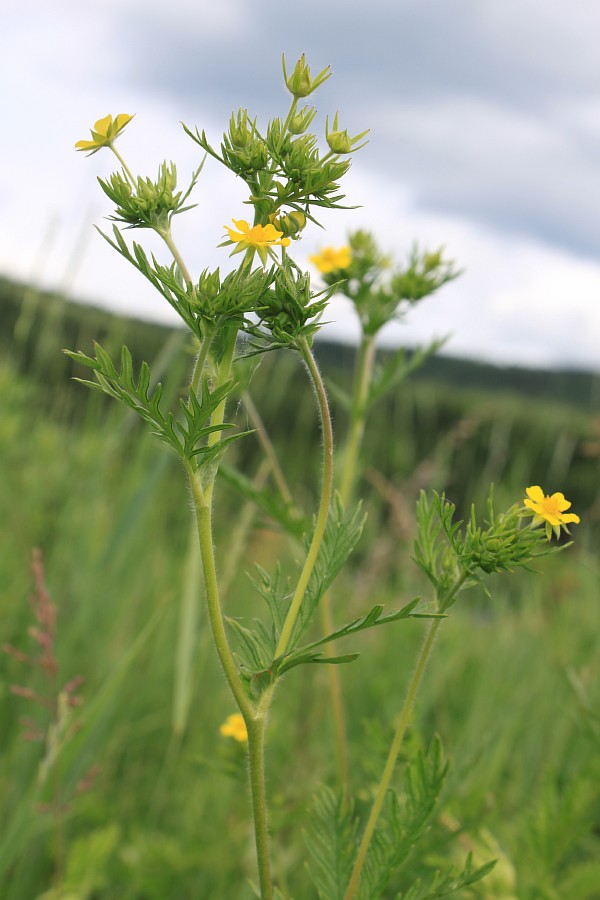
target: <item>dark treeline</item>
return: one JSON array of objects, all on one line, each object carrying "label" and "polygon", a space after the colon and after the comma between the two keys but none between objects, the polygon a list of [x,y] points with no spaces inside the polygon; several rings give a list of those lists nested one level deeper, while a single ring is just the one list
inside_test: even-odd
[{"label": "dark treeline", "polygon": [[[389,501],[397,488],[412,503],[421,487],[445,490],[462,507],[462,497],[482,503],[491,481],[510,498],[519,494],[527,484],[542,484],[548,491],[562,490],[591,524],[600,523],[600,480],[597,475],[600,456],[600,375],[575,371],[546,371],[512,367],[506,368],[441,355],[432,359],[374,408],[365,437],[364,450],[371,487]],[[97,339],[118,363],[121,345],[127,343],[137,365],[146,359],[155,377],[166,383],[162,404],[176,410],[194,349],[182,331],[154,323],[124,317],[0,279],[1,353],[35,388],[39,411],[75,425],[83,417],[91,399],[88,391],[70,381],[73,376],[90,378],[90,370],[77,366],[60,351],[65,347],[89,352]],[[294,480],[306,484],[318,482],[318,471],[304,472],[306,460],[318,461],[309,448],[319,441],[317,421],[301,364],[288,350],[267,354],[252,379],[251,392],[259,400],[264,421]],[[337,440],[342,444],[347,422],[339,389],[351,391],[354,348],[320,340],[315,349],[331,393]],[[239,443],[234,453],[243,469],[251,471],[259,454],[251,439]],[[94,393],[96,411],[113,407],[109,399]],[[241,425],[248,426],[242,406],[236,410]]]},{"label": "dark treeline", "polygon": [[[125,341],[136,358],[150,361],[156,357],[174,329],[164,325],[119,315],[88,305],[66,301],[63,297],[0,277],[0,345],[24,371],[43,370],[45,384],[61,381],[73,374],[73,364],[56,349],[65,347],[89,350],[94,339],[106,344],[114,351],[119,343]],[[513,393],[570,405],[591,412],[600,411],[600,373],[574,369],[554,370],[492,365],[487,363],[440,354],[429,359],[412,377],[420,381],[427,381],[463,389]],[[325,370],[345,380],[345,374],[351,371],[355,351],[352,346],[319,340],[317,346],[318,355]]]}]

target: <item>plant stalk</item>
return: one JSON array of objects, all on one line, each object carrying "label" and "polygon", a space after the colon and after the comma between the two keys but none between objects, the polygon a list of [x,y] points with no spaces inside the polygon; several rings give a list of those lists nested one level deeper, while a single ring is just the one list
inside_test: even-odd
[{"label": "plant stalk", "polygon": [[276,658],[284,654],[290,642],[295,624],[315,565],[324,534],[329,512],[333,483],[333,433],[330,413],[325,388],[317,365],[306,338],[302,337],[299,341],[298,348],[308,368],[315,390],[321,421],[323,440],[323,465],[321,497],[312,539],[281,633],[275,652]]},{"label": "plant stalk", "polygon": [[238,673],[226,634],[220,603],[213,544],[211,508],[194,472],[189,470],[189,477],[197,520],[199,541],[206,589],[207,604],[212,633],[219,658],[227,681],[245,721],[251,720],[254,715],[254,707],[247,695]]},{"label": "plant stalk", "polygon": [[264,759],[265,717],[259,716],[247,722],[250,778],[257,860],[261,896],[261,900],[272,900],[273,893],[270,869],[268,824],[264,769]]},{"label": "plant stalk", "polygon": [[349,884],[344,900],[353,900],[358,887],[362,870],[365,860],[395,767],[404,736],[410,720],[415,701],[436,636],[442,620],[437,618],[431,622],[419,655],[409,686],[380,782],[378,786],[372,808],[366,825]]},{"label": "plant stalk", "polygon": [[[358,479],[358,460],[366,423],[367,401],[375,357],[375,336],[363,334],[358,354],[353,393],[350,429],[342,473],[340,489],[340,498],[345,507],[351,499]],[[349,771],[347,729],[340,674],[337,667],[331,666],[328,672],[328,677],[333,716],[340,783],[343,800],[347,800],[349,793]],[[331,602],[331,595],[328,590],[321,601],[321,622],[323,636],[330,634],[334,629]],[[331,655],[336,656],[335,641],[330,645]]]}]

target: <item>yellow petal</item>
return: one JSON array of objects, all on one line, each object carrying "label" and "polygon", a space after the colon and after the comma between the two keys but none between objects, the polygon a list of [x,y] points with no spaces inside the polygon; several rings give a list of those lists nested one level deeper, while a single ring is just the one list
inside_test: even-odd
[{"label": "yellow petal", "polygon": [[96,122],[94,126],[94,130],[101,136],[106,137],[109,128],[112,122],[112,115],[108,115],[100,119]]},{"label": "yellow petal", "polygon": [[570,502],[566,500],[563,494],[559,492],[552,494],[551,499],[556,505],[558,509],[562,512],[566,510],[571,506]]},{"label": "yellow petal", "polygon": [[117,132],[122,130],[132,119],[134,115],[124,114],[118,114],[114,120],[114,124]]},{"label": "yellow petal", "polygon": [[539,503],[544,500],[544,495],[543,491],[540,486],[534,486],[526,488],[526,493],[529,498],[534,501]]},{"label": "yellow petal", "polygon": [[561,516],[562,521],[566,523],[576,523],[576,524],[580,523],[580,518],[577,514],[570,513]]}]

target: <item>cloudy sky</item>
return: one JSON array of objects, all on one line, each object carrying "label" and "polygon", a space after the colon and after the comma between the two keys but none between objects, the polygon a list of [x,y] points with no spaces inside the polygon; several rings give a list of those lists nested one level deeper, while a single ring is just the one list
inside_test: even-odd
[{"label": "cloudy sky", "polygon": [[[431,249],[443,244],[465,273],[384,336],[411,344],[450,332],[449,352],[506,363],[600,368],[600,53],[600,4],[595,0],[379,0],[309,0],[293,4],[254,4],[244,0],[107,0],[77,3],[73,0],[4,0],[0,20],[0,75],[3,88],[0,163],[0,273],[29,280],[117,310],[165,319],[171,312],[93,230],[112,211],[95,180],[116,168],[105,150],[89,158],[71,149],[100,116],[122,112],[137,114],[118,144],[132,169],[151,175],[165,157],[176,162],[182,183],[199,161],[199,148],[182,132],[180,121],[203,128],[217,146],[232,110],[243,106],[262,120],[287,111],[288,96],[282,86],[280,59],[283,51],[291,64],[304,51],[314,72],[330,64],[335,74],[313,97],[322,117],[340,111],[340,124],[352,133],[371,128],[370,142],[357,156],[343,186],[349,202],[360,209],[323,216],[326,232],[308,228],[297,255],[301,263],[321,245],[342,243],[349,228],[370,228],[386,250],[404,258],[414,241]],[[208,161],[195,193],[196,210],[176,220],[176,237],[192,271],[227,263],[227,250],[217,250],[226,221],[244,216],[242,185]],[[331,335],[350,338],[357,333],[350,309],[336,302]]]}]

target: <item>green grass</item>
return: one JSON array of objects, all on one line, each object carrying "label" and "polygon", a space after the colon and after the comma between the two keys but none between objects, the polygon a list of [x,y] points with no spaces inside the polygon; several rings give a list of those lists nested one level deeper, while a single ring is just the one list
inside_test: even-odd
[{"label": "green grass", "polygon": [[[191,680],[179,674],[191,692],[189,714],[182,735],[172,731],[177,665],[185,651],[178,623],[186,587],[180,571],[189,560],[190,507],[177,461],[123,412],[59,377],[51,387],[16,352],[0,369],[0,451],[5,475],[0,486],[0,622],[0,639],[31,653],[31,550],[42,548],[48,586],[59,611],[56,646],[61,683],[83,674],[81,728],[64,747],[59,766],[61,793],[68,804],[59,819],[36,808],[51,795],[35,796],[35,778],[42,747],[21,740],[20,718],[44,713],[10,691],[13,683],[36,687],[36,674],[6,654],[0,655],[0,804],[4,817],[0,847],[0,896],[6,900],[32,900],[52,888],[57,856],[73,897],[103,900],[250,898],[254,866],[244,759],[240,749],[218,735],[218,726],[234,708],[219,669],[200,604]],[[376,416],[367,444],[368,537],[375,542],[375,554],[367,559],[362,544],[336,591],[334,614],[340,623],[352,617],[362,594],[392,607],[428,590],[409,560],[417,489],[447,485],[454,500],[482,499],[490,480],[496,481],[499,504],[520,500],[525,484],[538,483],[565,491],[584,520],[572,549],[546,561],[542,575],[525,573],[491,585],[494,600],[472,593],[442,627],[405,753],[439,733],[452,763],[441,818],[430,837],[430,854],[446,852],[452,831],[459,830],[457,865],[470,849],[480,850],[484,861],[501,853],[501,867],[517,880],[512,895],[484,882],[476,896],[589,900],[599,897],[600,655],[599,563],[594,549],[597,535],[598,458],[583,452],[593,430],[584,411],[555,407],[550,418],[542,401],[494,400],[484,393],[451,391],[426,381],[410,387]],[[291,672],[270,724],[269,780],[277,878],[296,900],[314,897],[306,879],[301,831],[306,827],[310,794],[322,782],[335,783],[331,727],[324,672],[311,667]],[[361,659],[341,671],[349,713],[353,778],[374,786],[422,637],[421,623],[409,620],[357,640]],[[297,495],[309,498],[319,468],[305,469],[318,433],[311,407],[288,402],[303,373],[289,360],[275,380],[267,359],[251,385],[256,400],[272,385],[264,416]],[[284,539],[258,517],[250,544],[266,568],[290,557]],[[225,566],[231,523],[241,500],[222,484],[216,534],[220,566]],[[244,560],[230,593],[229,610],[253,616],[261,608],[245,574],[252,564]],[[259,458],[249,437],[235,449],[238,462],[251,471]],[[76,796],[76,785],[93,766],[98,768],[92,788]],[[360,814],[368,808],[369,789],[358,798]],[[343,432],[343,410],[336,410],[336,428]]]}]

